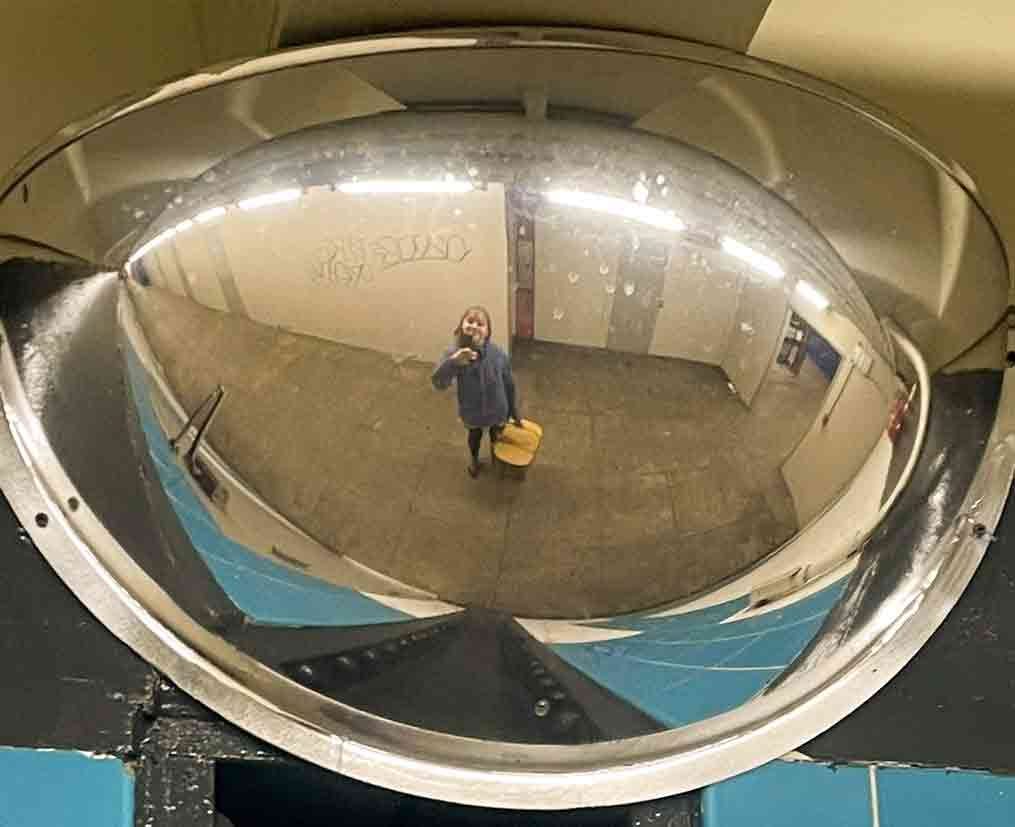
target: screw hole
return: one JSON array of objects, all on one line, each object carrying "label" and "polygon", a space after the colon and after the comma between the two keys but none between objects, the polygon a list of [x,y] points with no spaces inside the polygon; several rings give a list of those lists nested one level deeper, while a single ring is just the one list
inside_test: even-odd
[{"label": "screw hole", "polygon": [[47,514],[41,512],[35,515],[35,521],[38,527],[44,528],[48,525],[49,519]]},{"label": "screw hole", "polygon": [[976,523],[973,527],[972,532],[975,537],[980,538],[984,537],[987,533],[987,529],[985,525],[981,523]]},{"label": "screw hole", "polygon": [[22,200],[24,204],[28,204],[30,195],[29,192],[29,188],[27,184],[23,184],[22,189]]},{"label": "screw hole", "polygon": [[71,511],[76,511],[80,504],[77,498],[72,496],[68,500],[68,506]]}]

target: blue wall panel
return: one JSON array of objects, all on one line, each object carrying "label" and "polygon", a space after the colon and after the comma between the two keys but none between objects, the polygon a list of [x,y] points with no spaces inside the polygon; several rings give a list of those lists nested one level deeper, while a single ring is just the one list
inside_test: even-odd
[{"label": "blue wall panel", "polygon": [[775,761],[724,782],[705,788],[702,794],[702,827],[871,827],[872,811],[869,790],[868,771],[866,767],[847,767],[833,768],[820,764]]},{"label": "blue wall panel", "polygon": [[639,635],[613,641],[557,645],[552,648],[573,666],[669,727],[683,726],[731,710],[760,692],[791,663],[815,635],[827,614],[842,593],[843,580],[788,606],[749,619],[721,622],[747,605],[744,598],[698,611],[658,619],[638,614],[612,620],[609,627],[636,629]]},{"label": "blue wall panel", "polygon": [[133,823],[134,797],[134,779],[119,759],[105,757],[97,757],[74,751],[23,749],[0,747],[0,825],[14,827],[131,827]]},{"label": "blue wall panel", "polygon": [[367,597],[352,589],[337,586],[290,569],[259,554],[223,534],[217,523],[197,497],[178,462],[156,418],[151,402],[145,373],[135,353],[127,347],[126,354],[132,392],[151,455],[162,485],[185,532],[223,590],[240,610],[254,622],[265,625],[308,626],[361,625],[405,621],[411,617]]},{"label": "blue wall panel", "polygon": [[877,772],[877,790],[881,827],[926,827],[930,825],[955,825],[959,827],[1009,827],[1015,824],[1015,778],[996,776],[984,773],[911,768],[879,768]]}]

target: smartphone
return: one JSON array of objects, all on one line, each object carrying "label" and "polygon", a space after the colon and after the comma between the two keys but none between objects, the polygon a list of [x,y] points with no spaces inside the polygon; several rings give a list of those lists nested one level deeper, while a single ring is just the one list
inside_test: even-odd
[{"label": "smartphone", "polygon": [[473,342],[472,337],[463,332],[458,334],[457,345],[460,348],[468,348],[474,351],[476,350]]}]

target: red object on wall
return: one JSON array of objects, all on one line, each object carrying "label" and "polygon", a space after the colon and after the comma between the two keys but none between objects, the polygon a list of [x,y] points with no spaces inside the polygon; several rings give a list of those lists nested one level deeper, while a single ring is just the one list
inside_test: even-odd
[{"label": "red object on wall", "polygon": [[516,293],[515,321],[516,335],[520,338],[530,339],[534,337],[534,296],[532,288],[517,288]]},{"label": "red object on wall", "polygon": [[907,396],[897,398],[893,404],[891,410],[886,431],[889,438],[893,443],[897,440],[903,428],[918,386],[914,383]]}]

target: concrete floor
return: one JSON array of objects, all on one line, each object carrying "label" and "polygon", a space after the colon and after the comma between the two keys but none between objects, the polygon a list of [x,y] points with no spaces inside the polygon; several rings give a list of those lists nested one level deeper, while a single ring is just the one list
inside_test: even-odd
[{"label": "concrete floor", "polygon": [[544,617],[594,617],[644,608],[696,593],[754,563],[792,535],[797,528],[792,504],[778,468],[816,415],[827,383],[808,361],[799,378],[776,366],[749,410],[729,390],[721,370],[697,363],[535,342],[517,342],[513,358],[522,414],[544,425],[544,444],[525,481],[502,479],[487,466],[477,481],[466,475],[465,430],[457,418],[454,390],[439,394],[429,384],[432,366],[289,333],[213,311],[158,288],[133,290],[140,320],[179,398],[190,411],[220,382],[230,393],[209,435],[213,446],[266,501],[325,544],[377,570],[455,602]]}]

